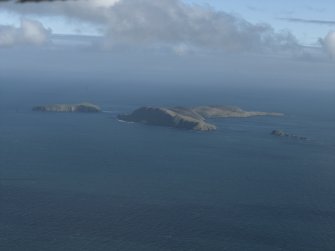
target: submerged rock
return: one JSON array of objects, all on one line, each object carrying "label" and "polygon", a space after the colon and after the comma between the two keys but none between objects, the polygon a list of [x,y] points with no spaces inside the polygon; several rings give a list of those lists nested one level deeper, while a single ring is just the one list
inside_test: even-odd
[{"label": "submerged rock", "polygon": [[271,133],[272,135],[277,136],[284,137],[288,137],[289,135],[289,134],[281,130],[273,130]]},{"label": "submerged rock", "polygon": [[300,140],[307,140],[307,138],[305,137],[292,134],[289,134],[281,130],[273,130],[271,133],[272,135],[280,137],[288,137]]},{"label": "submerged rock", "polygon": [[92,113],[101,112],[101,108],[99,106],[89,103],[81,103],[79,104],[57,104],[45,105],[37,106],[33,107],[32,111],[45,112],[75,112]]}]

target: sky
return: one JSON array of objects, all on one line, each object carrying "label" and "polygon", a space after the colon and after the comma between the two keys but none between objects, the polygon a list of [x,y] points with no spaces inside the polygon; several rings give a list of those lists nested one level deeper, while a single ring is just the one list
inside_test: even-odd
[{"label": "sky", "polygon": [[[314,45],[318,39],[326,34],[331,30],[335,30],[335,2],[332,0],[322,0],[318,1],[312,0],[283,0],[279,1],[259,0],[238,0],[234,1],[216,0],[210,0],[206,1],[200,0],[191,0],[187,2],[194,2],[202,4],[208,4],[215,7],[217,9],[224,10],[231,13],[236,13],[249,21],[254,23],[261,22],[265,22],[270,24],[277,30],[286,29],[294,33],[302,44],[307,45]],[[331,24],[325,24],[321,25],[317,23],[313,22],[310,23],[294,21],[289,21],[289,19],[296,19],[320,21],[331,21]]]},{"label": "sky", "polygon": [[290,82],[304,82],[317,87],[321,85],[334,87],[335,71],[335,3],[331,0],[314,1],[310,0],[255,1],[249,0],[118,0],[72,0],[68,1],[50,1],[35,3],[18,3],[14,1],[0,1],[0,65],[4,73],[12,73],[19,69],[20,73],[35,77],[38,69],[43,69],[43,74],[57,72],[76,74],[109,75],[123,75],[126,80],[129,71],[136,72],[134,79],[148,80],[153,76],[161,79],[170,75],[178,76],[182,79],[191,72],[197,79],[213,79],[216,75],[216,81],[229,75],[230,79],[250,76],[271,79],[288,76],[292,77]]}]

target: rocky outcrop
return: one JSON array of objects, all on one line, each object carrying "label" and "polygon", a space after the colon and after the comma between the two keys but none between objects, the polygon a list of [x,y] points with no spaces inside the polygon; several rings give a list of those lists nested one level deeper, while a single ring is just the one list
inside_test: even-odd
[{"label": "rocky outcrop", "polygon": [[211,131],[216,129],[217,127],[204,121],[201,117],[195,116],[194,117],[192,113],[188,113],[186,110],[180,111],[174,109],[150,107],[142,107],[129,114],[124,114],[118,115],[118,119],[129,122],[138,122],[152,125],[172,127],[183,129],[195,130],[204,131]]},{"label": "rocky outcrop", "polygon": [[178,107],[169,108],[157,107],[142,107],[129,114],[122,114],[118,116],[118,119],[129,122],[137,122],[154,125],[180,128],[187,129],[205,131],[211,131],[216,129],[216,126],[207,122],[206,119],[211,118],[243,117],[260,116],[272,115],[273,116],[283,115],[279,113],[251,112],[245,111],[237,107],[211,106],[201,106],[192,108]]},{"label": "rocky outcrop", "polygon": [[98,106],[90,103],[82,103],[78,104],[57,104],[45,105],[37,106],[33,107],[32,111],[45,112],[74,112],[93,113],[100,112],[101,110],[102,109]]},{"label": "rocky outcrop", "polygon": [[284,114],[280,113],[269,112],[249,111],[245,111],[238,107],[222,106],[200,106],[198,107],[192,108],[192,111],[200,115],[205,118],[218,118],[239,117],[244,117],[263,116],[281,116]]},{"label": "rocky outcrop", "polygon": [[307,138],[305,137],[300,136],[292,134],[289,134],[281,130],[274,130],[270,133],[273,135],[279,137],[287,137],[300,140],[307,140]]}]

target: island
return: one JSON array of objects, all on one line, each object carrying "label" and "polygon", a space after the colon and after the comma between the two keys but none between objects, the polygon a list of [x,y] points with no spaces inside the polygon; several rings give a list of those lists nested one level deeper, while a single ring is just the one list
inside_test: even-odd
[{"label": "island", "polygon": [[284,131],[280,130],[274,130],[271,132],[271,136],[272,135],[279,137],[285,137],[301,140],[305,140],[303,141],[307,140],[307,138],[302,136],[299,136],[294,134],[290,134]]},{"label": "island", "polygon": [[204,121],[201,117],[194,116],[191,112],[189,113],[186,111],[180,111],[172,109],[156,107],[142,107],[129,114],[122,114],[118,115],[118,119],[123,121],[130,122],[138,122],[146,124],[161,126],[173,127],[183,129],[187,129],[203,131],[211,131],[216,129],[216,126],[208,123]]},{"label": "island", "polygon": [[238,107],[214,106],[201,106],[192,108],[182,107],[174,107],[170,108],[160,107],[141,107],[129,114],[122,114],[118,115],[118,119],[122,121],[142,123],[152,125],[172,127],[183,129],[202,131],[211,131],[216,130],[216,126],[207,122],[206,119],[219,118],[240,117],[263,116],[279,116],[284,114],[278,113],[257,112],[249,111],[245,111]]},{"label": "island", "polygon": [[75,112],[90,113],[94,113],[101,112],[101,108],[99,106],[89,103],[81,103],[77,104],[56,104],[44,105],[36,106],[32,108],[33,111],[44,112]]}]

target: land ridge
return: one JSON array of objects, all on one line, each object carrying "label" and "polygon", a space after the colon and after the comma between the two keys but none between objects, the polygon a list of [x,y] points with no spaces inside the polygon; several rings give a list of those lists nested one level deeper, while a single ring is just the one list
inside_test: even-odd
[{"label": "land ridge", "polygon": [[182,129],[186,129],[202,131],[211,131],[216,130],[216,126],[206,121],[206,119],[219,118],[229,118],[233,117],[242,118],[257,116],[282,116],[282,113],[252,111],[245,111],[238,107],[222,106],[200,106],[188,108],[186,107],[159,107],[145,106],[139,108],[128,114],[119,114],[118,119],[129,122],[135,122],[153,125],[162,126],[173,127]]}]

